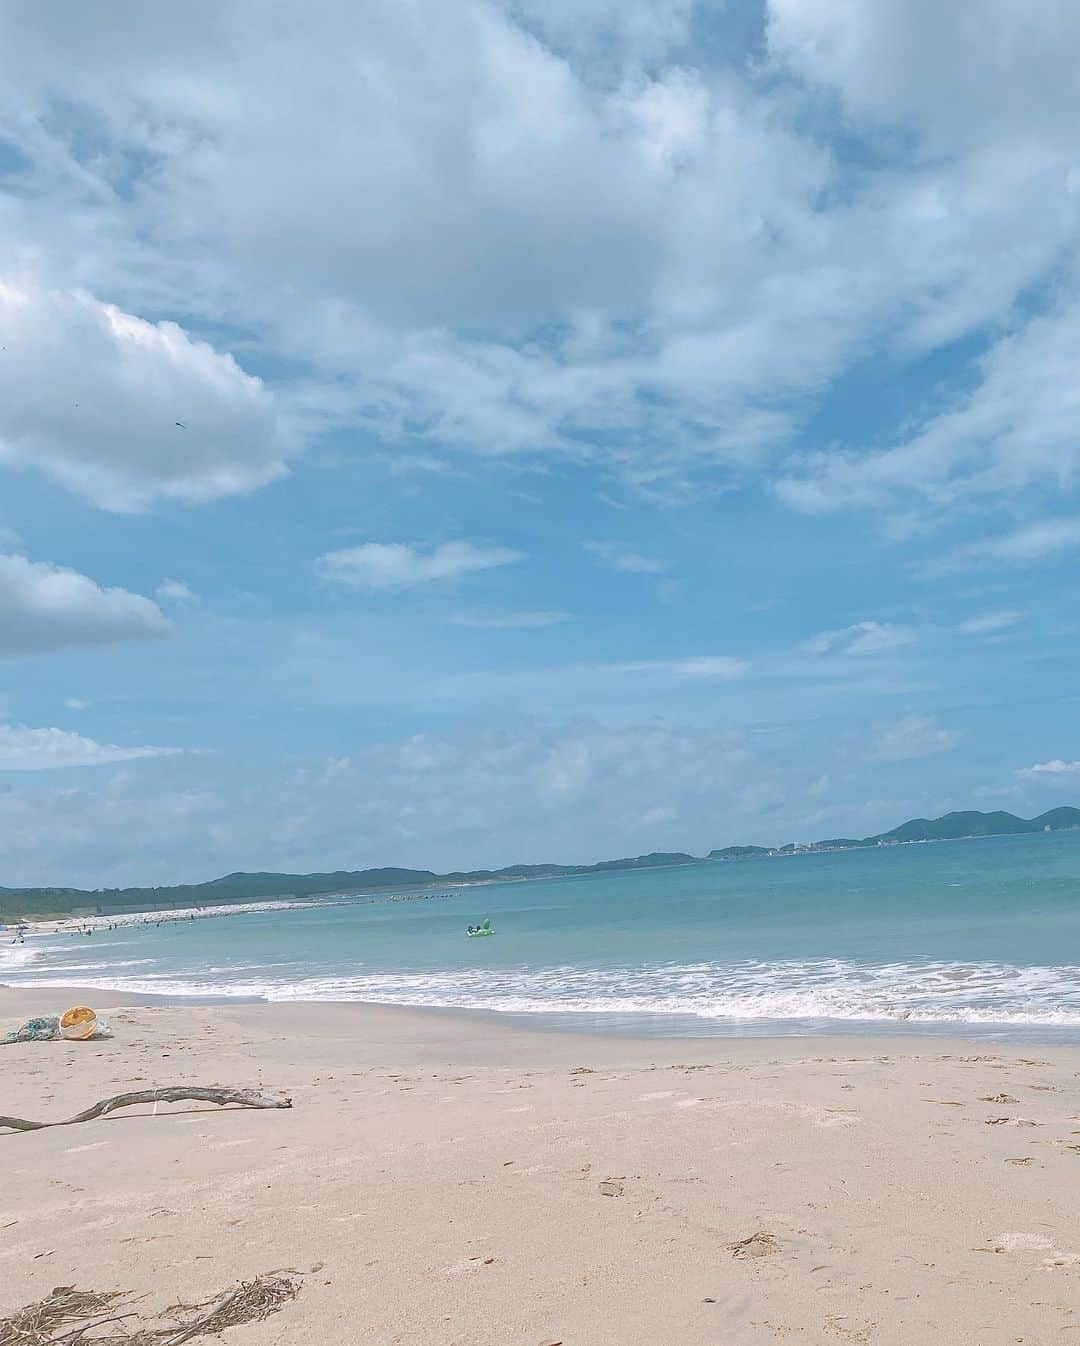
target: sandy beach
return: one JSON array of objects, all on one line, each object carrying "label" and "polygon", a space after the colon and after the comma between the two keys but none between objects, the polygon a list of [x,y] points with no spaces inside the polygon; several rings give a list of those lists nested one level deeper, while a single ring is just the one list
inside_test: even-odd
[{"label": "sandy beach", "polygon": [[0,1317],[62,1285],[143,1293],[151,1306],[201,1299],[234,1281],[284,1267],[303,1274],[303,1291],[276,1316],[226,1333],[236,1343],[402,1343],[447,1346],[626,1346],[630,1343],[965,1343],[1067,1342],[1080,1328],[1080,1214],[1074,1196],[1080,1156],[1080,1049],[1021,1049],[892,1040],[628,1041],[531,1032],[476,1018],[353,1005],[291,1004],[163,1006],[100,993],[0,990],[0,1026],[81,1000],[109,1013],[115,1037],[89,1043],[52,1042],[3,1046],[1,1113],[41,1120],[62,1118],[119,1091],[179,1083],[257,1086],[291,1095],[291,1111],[219,1110],[189,1103],[143,1108],[65,1129],[0,1134]]}]

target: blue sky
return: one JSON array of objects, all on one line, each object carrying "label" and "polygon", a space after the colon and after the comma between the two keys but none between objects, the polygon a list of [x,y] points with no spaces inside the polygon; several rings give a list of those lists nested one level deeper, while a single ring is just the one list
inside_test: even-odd
[{"label": "blue sky", "polygon": [[231,0],[179,7],[58,2],[0,12],[0,884],[172,882],[243,868],[325,869],[389,863],[441,868],[858,835],[959,806],[1030,812],[1080,799],[1076,708],[1080,312],[1079,10],[998,0],[944,8],[927,0],[574,0],[358,3]]}]

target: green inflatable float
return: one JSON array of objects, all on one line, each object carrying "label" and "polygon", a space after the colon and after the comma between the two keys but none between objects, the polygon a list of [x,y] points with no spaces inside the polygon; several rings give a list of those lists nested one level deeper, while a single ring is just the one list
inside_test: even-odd
[{"label": "green inflatable float", "polygon": [[485,918],[481,924],[475,927],[470,926],[467,931],[468,937],[480,937],[491,936],[495,933],[491,925],[490,918]]}]

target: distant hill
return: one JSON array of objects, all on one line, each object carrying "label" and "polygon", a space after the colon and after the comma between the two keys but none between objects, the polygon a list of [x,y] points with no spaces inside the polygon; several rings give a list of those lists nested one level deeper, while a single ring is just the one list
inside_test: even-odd
[{"label": "distant hill", "polygon": [[1005,811],[984,813],[973,811],[951,812],[935,820],[918,819],[910,821],[891,831],[867,838],[860,845],[873,845],[900,842],[955,839],[1073,829],[1080,826],[1080,809],[1061,806],[1027,821]]},{"label": "distant hill", "polygon": [[[238,872],[199,884],[148,888],[85,890],[69,888],[0,888],[0,922],[42,916],[146,910],[264,900],[373,893],[438,885],[585,875],[702,863],[701,859],[685,853],[652,853],[585,865],[519,864],[496,870],[457,871],[441,874],[426,870],[390,867],[300,875],[269,872]],[[890,831],[862,839],[839,838],[808,843],[788,843],[780,847],[730,846],[709,852],[704,861],[725,862],[768,859],[782,856],[944,840],[1080,829],[1080,809],[1062,805],[1027,821],[1004,811],[985,813],[974,811],[953,812],[935,820],[913,819]]]}]

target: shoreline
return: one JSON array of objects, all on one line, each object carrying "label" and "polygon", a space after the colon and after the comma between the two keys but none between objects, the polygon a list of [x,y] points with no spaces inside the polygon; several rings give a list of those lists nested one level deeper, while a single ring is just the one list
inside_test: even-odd
[{"label": "shoreline", "polygon": [[[247,1335],[253,1341],[308,1346],[345,1339],[366,1346],[619,1346],[672,1341],[682,1346],[762,1346],[791,1337],[812,1346],[905,1346],[926,1340],[959,1346],[1064,1340],[1062,1329],[1079,1327],[1080,1213],[1073,1198],[1080,1099],[1080,1047],[976,1050],[967,1041],[855,1038],[641,1040],[534,1032],[445,1012],[348,1003],[168,1005],[112,992],[94,1006],[109,1014],[115,1037],[83,1043],[59,1041],[2,1046],[5,1113],[54,1122],[124,1090],[213,1084],[285,1093],[289,1111],[229,1110],[182,1102],[128,1109],[85,1124],[24,1133],[0,1130],[5,1179],[0,1192],[0,1318],[62,1284],[142,1295],[152,1307],[204,1301],[235,1282],[287,1267],[304,1283],[296,1301]],[[0,1018],[51,1007],[48,989],[0,989]]]},{"label": "shoreline", "polygon": [[784,1044],[816,1045],[822,1050],[856,1049],[919,1053],[999,1049],[1005,1051],[1033,1048],[1050,1052],[1077,1053],[1080,1073],[1080,1028],[1063,1027],[1045,1037],[1046,1028],[1038,1026],[1020,1034],[986,1025],[966,1025],[975,1032],[964,1032],[964,1024],[943,1024],[939,1031],[928,1023],[923,1031],[913,1031],[906,1020],[887,1030],[883,1021],[859,1020],[849,1029],[843,1020],[833,1020],[837,1028],[796,1031],[759,1031],[667,1033],[635,1032],[635,1021],[652,1017],[624,1015],[620,1028],[602,1027],[604,1016],[567,1012],[523,1012],[363,1000],[331,999],[270,999],[266,997],[164,993],[60,983],[19,986],[0,981],[0,1021],[53,1012],[70,1005],[87,1004],[107,1014],[110,1009],[139,1007],[160,1010],[262,1008],[274,1015],[318,1018],[321,1011],[342,1015],[412,1018],[417,1023],[451,1022],[463,1033],[486,1031],[581,1043],[633,1045],[643,1049],[667,1045],[684,1050],[693,1046],[714,1052],[771,1047],[778,1050]]}]

